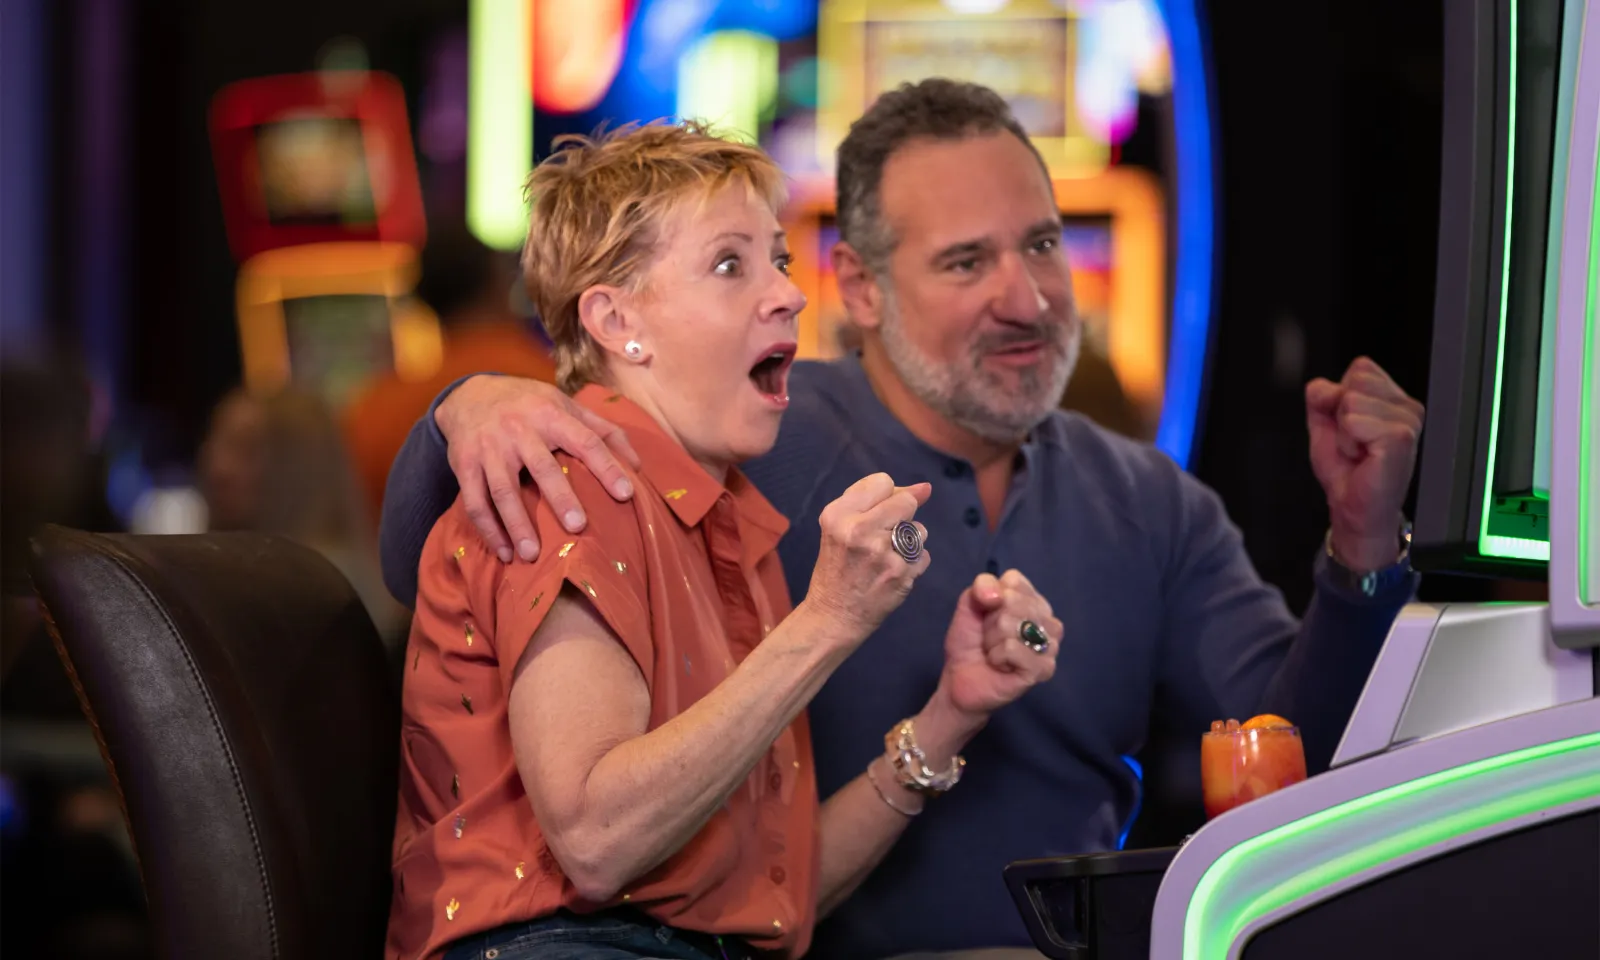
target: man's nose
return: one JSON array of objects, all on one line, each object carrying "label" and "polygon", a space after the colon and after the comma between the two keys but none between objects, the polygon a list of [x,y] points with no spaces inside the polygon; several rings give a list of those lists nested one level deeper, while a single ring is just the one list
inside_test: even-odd
[{"label": "man's nose", "polygon": [[1009,254],[1001,258],[998,278],[1002,285],[996,294],[994,309],[998,318],[1019,321],[1033,321],[1048,310],[1048,303],[1039,286],[1019,254]]}]

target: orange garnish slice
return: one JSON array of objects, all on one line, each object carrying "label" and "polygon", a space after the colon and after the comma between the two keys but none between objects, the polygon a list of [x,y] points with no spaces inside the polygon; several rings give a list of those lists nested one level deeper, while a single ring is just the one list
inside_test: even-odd
[{"label": "orange garnish slice", "polygon": [[1242,725],[1241,729],[1272,729],[1277,728],[1290,729],[1294,726],[1287,720],[1279,716],[1271,714],[1264,714],[1253,717]]}]

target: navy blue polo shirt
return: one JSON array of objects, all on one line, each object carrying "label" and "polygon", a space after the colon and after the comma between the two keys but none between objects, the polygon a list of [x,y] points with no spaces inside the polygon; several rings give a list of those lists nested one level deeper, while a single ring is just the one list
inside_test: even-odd
[{"label": "navy blue polo shirt", "polygon": [[[1291,718],[1302,728],[1312,768],[1326,764],[1394,615],[1414,591],[1414,577],[1400,577],[1372,598],[1345,589],[1318,566],[1316,595],[1302,623],[1287,610],[1280,592],[1259,580],[1218,497],[1157,450],[1110,433],[1075,413],[1053,413],[1026,441],[1001,519],[992,531],[984,518],[972,465],[918,441],[876,398],[856,357],[795,364],[790,379],[791,403],[774,450],[742,468],[793,525],[779,548],[793,600],[804,598],[819,547],[821,510],[857,479],[882,470],[903,485],[927,480],[934,492],[917,516],[928,527],[932,564],[905,602],[830,679],[809,709],[820,790],[824,799],[856,776],[883,750],[883,734],[928,701],[943,667],[943,636],[961,593],[980,572],[1019,568],[1050,602],[1064,630],[1055,677],[996,714],[964,751],[969,766],[959,787],[929,804],[865,883],[820,926],[811,955],[837,960],[869,960],[912,951],[1029,945],[1028,937],[1000,876],[1005,864],[1020,859],[1115,849],[1139,796],[1139,780],[1124,758],[1140,752],[1158,716],[1164,727],[1201,736],[1212,720],[1271,711]],[[420,423],[394,466],[384,511],[384,572],[401,600],[414,600],[417,559],[428,531],[457,493],[432,415]]]}]

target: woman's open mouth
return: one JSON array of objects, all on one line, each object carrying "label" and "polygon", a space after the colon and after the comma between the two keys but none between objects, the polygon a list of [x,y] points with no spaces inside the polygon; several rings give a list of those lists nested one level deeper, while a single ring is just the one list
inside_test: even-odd
[{"label": "woman's open mouth", "polygon": [[775,344],[752,366],[749,376],[754,387],[766,400],[780,406],[786,406],[788,402],[787,379],[797,349],[795,344]]}]

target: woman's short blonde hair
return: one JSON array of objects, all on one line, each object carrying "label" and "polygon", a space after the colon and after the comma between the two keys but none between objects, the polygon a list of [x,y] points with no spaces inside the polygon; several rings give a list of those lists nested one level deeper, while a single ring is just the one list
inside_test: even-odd
[{"label": "woman's short blonde hair", "polygon": [[595,136],[567,135],[557,138],[552,155],[534,169],[526,182],[531,208],[528,236],[522,256],[525,285],[554,344],[559,386],[570,392],[604,377],[604,357],[579,321],[578,302],[585,289],[601,284],[634,290],[649,262],[666,215],[686,200],[704,200],[731,182],[742,182],[778,212],[787,198],[783,174],[773,160],[757,147],[714,137],[700,122],[632,124]]}]

